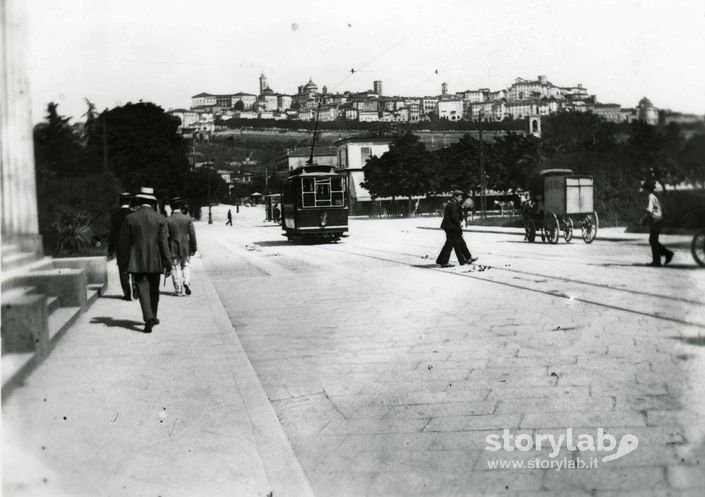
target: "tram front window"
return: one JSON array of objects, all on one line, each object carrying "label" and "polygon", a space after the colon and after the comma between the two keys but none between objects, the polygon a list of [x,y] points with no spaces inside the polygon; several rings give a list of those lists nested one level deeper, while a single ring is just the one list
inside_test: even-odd
[{"label": "tram front window", "polygon": [[344,196],[345,182],[343,178],[335,177],[329,177],[325,178],[306,178],[302,179],[302,203],[303,207],[319,207],[340,206],[344,206]]}]

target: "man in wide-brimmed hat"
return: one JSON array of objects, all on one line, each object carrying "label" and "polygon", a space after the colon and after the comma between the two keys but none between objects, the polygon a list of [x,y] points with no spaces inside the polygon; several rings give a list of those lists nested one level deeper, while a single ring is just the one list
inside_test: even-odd
[{"label": "man in wide-brimmed hat", "polygon": [[151,333],[154,326],[160,323],[157,316],[159,299],[159,289],[160,277],[163,272],[169,273],[171,265],[167,241],[167,233],[166,218],[156,211],[157,201],[152,188],[142,187],[140,193],[135,196],[135,202],[139,206],[136,211],[128,215],[122,225],[120,236],[120,262],[127,265],[127,270],[131,274],[138,289],[138,295],[145,323],[144,333]]},{"label": "man in wide-brimmed hat", "polygon": [[176,296],[190,295],[192,291],[191,289],[190,268],[190,258],[197,250],[197,244],[194,226],[191,217],[184,212],[184,201],[179,197],[175,197],[170,202],[172,212],[167,221],[168,238],[172,267],[172,277]]},{"label": "man in wide-brimmed hat", "polygon": [[451,250],[454,250],[457,258],[460,265],[469,264],[478,259],[473,258],[466,244],[462,234],[462,222],[464,218],[462,207],[464,192],[460,190],[454,190],[452,193],[452,198],[446,205],[444,209],[444,215],[441,227],[445,232],[446,236],[446,241],[435,262],[443,267],[452,267],[449,261]]}]

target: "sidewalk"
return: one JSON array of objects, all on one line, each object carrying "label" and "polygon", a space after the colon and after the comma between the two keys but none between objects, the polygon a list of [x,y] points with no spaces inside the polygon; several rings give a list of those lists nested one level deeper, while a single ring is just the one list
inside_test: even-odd
[{"label": "sidewalk", "polygon": [[170,280],[162,290],[158,325],[151,335],[144,334],[139,303],[122,301],[114,260],[109,265],[110,279],[108,291],[76,322],[41,366],[3,404],[3,495],[8,496],[217,496],[313,496],[308,482],[213,287],[197,257],[193,261],[193,294],[189,297],[174,297]]}]

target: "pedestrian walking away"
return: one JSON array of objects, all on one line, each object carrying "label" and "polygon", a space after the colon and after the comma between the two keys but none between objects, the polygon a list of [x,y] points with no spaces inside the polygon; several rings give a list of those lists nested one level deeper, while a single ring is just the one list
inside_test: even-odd
[{"label": "pedestrian walking away", "polygon": [[228,209],[227,216],[227,220],[226,225],[228,225],[232,226],[232,214],[231,209]]},{"label": "pedestrian walking away", "polygon": [[276,224],[280,222],[280,218],[281,212],[279,207],[277,203],[275,203],[272,208],[272,214],[273,220]]},{"label": "pedestrian walking away", "polygon": [[138,289],[138,296],[145,324],[144,333],[151,333],[154,326],[158,324],[159,286],[162,272],[168,277],[171,267],[167,236],[167,219],[157,211],[157,200],[154,196],[152,188],[143,187],[140,193],[135,196],[135,200],[139,207],[125,218],[120,231],[118,254],[118,263],[126,266]]},{"label": "pedestrian walking away", "polygon": [[[110,221],[110,231],[108,247],[108,256],[111,257],[115,255],[118,248],[119,237],[122,224],[127,215],[131,213],[131,201],[132,195],[129,193],[120,193],[119,200],[120,207],[111,214]],[[118,259],[118,264],[119,278],[123,294],[123,300],[132,300],[133,296],[137,297],[136,292],[133,292],[133,288],[130,280],[131,278],[126,266]]]},{"label": "pedestrian walking away", "polygon": [[451,267],[449,260],[451,251],[454,250],[457,258],[460,265],[469,264],[478,259],[473,258],[462,235],[462,223],[464,219],[462,207],[464,192],[456,190],[452,193],[453,197],[445,206],[443,220],[440,227],[445,231],[446,237],[445,243],[435,262],[443,267]]},{"label": "pedestrian walking away", "polygon": [[652,179],[647,179],[642,184],[642,190],[648,194],[648,204],[646,208],[646,212],[642,217],[642,224],[648,221],[650,229],[649,243],[651,247],[652,255],[652,261],[646,265],[650,266],[657,267],[662,266],[661,257],[665,258],[664,264],[669,264],[674,256],[673,252],[660,243],[659,238],[663,222],[663,211],[660,200],[655,193],[655,181]]},{"label": "pedestrian walking away", "polygon": [[468,227],[470,225],[470,221],[474,219],[474,202],[472,197],[468,196],[462,201],[462,206],[463,216],[465,224],[465,227]]},{"label": "pedestrian walking away", "polygon": [[172,265],[171,270],[172,278],[174,286],[175,295],[179,296],[190,295],[192,291],[191,286],[191,269],[190,258],[197,250],[197,243],[194,225],[191,217],[183,213],[184,208],[182,199],[178,197],[171,200],[172,213],[167,221],[168,241]]}]

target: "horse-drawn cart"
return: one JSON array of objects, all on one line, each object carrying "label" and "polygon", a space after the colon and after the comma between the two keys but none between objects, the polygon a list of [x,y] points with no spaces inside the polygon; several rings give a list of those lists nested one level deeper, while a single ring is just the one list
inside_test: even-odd
[{"label": "horse-drawn cart", "polygon": [[546,169],[537,173],[529,185],[529,199],[523,204],[522,209],[526,239],[531,243],[535,242],[536,234],[540,232],[541,240],[556,244],[562,234],[566,242],[570,242],[573,237],[574,229],[579,228],[584,242],[589,244],[595,239],[599,221],[593,205],[593,177],[584,175],[575,175],[571,169]]}]

